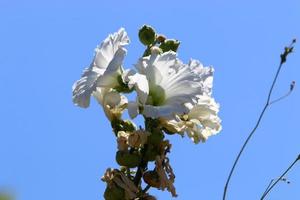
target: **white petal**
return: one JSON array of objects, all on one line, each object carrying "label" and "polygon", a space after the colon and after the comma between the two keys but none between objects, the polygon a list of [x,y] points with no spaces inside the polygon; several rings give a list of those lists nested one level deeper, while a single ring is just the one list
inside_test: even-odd
[{"label": "white petal", "polygon": [[114,107],[115,107],[120,104],[121,100],[121,95],[117,92],[115,91],[111,91],[111,92],[106,93],[104,97],[104,105],[107,105],[111,107],[111,108]]},{"label": "white petal", "polygon": [[127,107],[128,109],[129,116],[133,119],[139,114],[139,110],[138,105],[136,102],[129,102]]},{"label": "white petal", "polygon": [[143,115],[147,117],[154,118],[162,117],[169,118],[174,118],[176,113],[182,113],[185,111],[181,109],[184,107],[179,107],[175,105],[174,106],[170,105],[159,106],[145,105],[143,108]]},{"label": "white petal", "polygon": [[104,97],[104,96],[107,92],[109,90],[101,88],[98,87],[92,94],[95,98],[99,104],[103,105]]},{"label": "white petal", "polygon": [[[196,96],[201,94],[201,86],[199,82],[200,79],[198,75],[193,72],[189,66],[185,65],[180,61],[176,57],[176,53],[171,51],[158,55],[152,55],[145,58],[141,59],[137,65],[140,72],[145,74],[148,80],[150,93],[154,94],[155,98],[163,98],[161,99],[156,99],[160,104],[156,108],[147,107],[144,111],[144,115],[152,117],[159,116],[163,116],[175,114],[183,114],[187,110],[184,104],[189,102],[195,104],[196,100]],[[159,94],[159,92],[164,92],[164,94]],[[154,96],[152,94],[151,98]]]},{"label": "white petal", "polygon": [[90,102],[90,97],[92,93],[95,89],[95,84],[98,77],[101,72],[98,68],[92,67],[85,69],[83,74],[80,80],[76,81],[73,86],[73,100],[74,104],[84,108],[86,108],[89,106]]},{"label": "white petal", "polygon": [[135,90],[136,90],[138,95],[139,103],[144,104],[145,104],[146,101],[149,93],[149,90],[148,81],[145,75],[139,74],[137,73],[133,75],[128,77],[129,80],[128,85],[130,87],[134,86]]},{"label": "white petal", "polygon": [[127,51],[123,48],[119,48],[115,53],[114,57],[113,57],[103,75],[98,78],[97,83],[97,87],[110,87],[112,88],[118,85],[118,81],[117,79],[120,74],[121,76],[122,68],[122,64]]},{"label": "white petal", "polygon": [[109,64],[109,63],[113,58],[118,49],[124,47],[124,46],[129,44],[129,38],[124,28],[120,28],[117,32],[113,34],[108,36],[101,44],[101,45],[96,48],[95,50],[94,65],[100,68],[102,68],[106,69]]},{"label": "white petal", "polygon": [[211,95],[212,91],[213,83],[213,75],[214,71],[213,67],[204,67],[202,63],[201,62],[197,60],[191,59],[188,65],[193,71],[194,72],[200,77],[202,86],[203,88],[202,90],[204,94]]},{"label": "white petal", "polygon": [[[109,71],[114,71],[114,69],[118,67],[119,63],[123,60],[124,56],[123,57],[124,51],[118,49],[123,49],[123,46],[129,44],[129,39],[125,31],[122,27],[118,32],[108,36],[95,50],[95,55],[92,63],[89,68],[85,69],[82,76],[80,80],[76,81],[73,86],[73,100],[74,104],[84,108],[88,107],[90,103],[90,97],[92,93],[96,90],[96,86],[98,79],[105,71],[108,67],[113,69]],[[109,66],[110,63],[112,63],[110,67]]]},{"label": "white petal", "polygon": [[219,106],[215,101],[214,99],[208,96],[204,95],[205,96],[199,96],[198,104],[193,107],[188,114],[188,121],[186,121],[186,124],[189,124],[193,126],[187,126],[186,132],[192,139],[196,144],[200,141],[206,141],[209,136],[214,135],[221,131],[222,127],[220,118],[217,115],[219,110]]},{"label": "white petal", "polygon": [[[121,76],[124,83],[128,83],[130,81],[129,77],[135,75],[136,73],[137,72],[132,69],[127,69],[125,70],[124,70]],[[129,85],[127,86],[131,89],[134,85]]]}]

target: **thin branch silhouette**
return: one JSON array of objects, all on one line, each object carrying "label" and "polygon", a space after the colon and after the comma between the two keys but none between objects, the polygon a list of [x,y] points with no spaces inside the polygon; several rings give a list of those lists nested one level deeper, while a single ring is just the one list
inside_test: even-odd
[{"label": "thin branch silhouette", "polygon": [[274,182],[276,180],[282,181],[288,183],[286,184],[290,184],[290,180],[289,182],[285,177],[279,178],[281,177],[272,179],[271,180],[265,190],[263,194],[262,195],[262,196],[267,192],[270,187]]},{"label": "thin branch silhouette", "polygon": [[294,82],[296,81],[292,81],[291,85],[290,83],[290,88],[288,92],[284,95],[270,102],[269,105],[271,105],[280,101],[284,99],[289,96],[292,92],[294,88],[296,83]]},{"label": "thin branch silhouette", "polygon": [[274,180],[273,178],[273,180],[269,185],[266,191],[265,191],[260,199],[261,200],[263,200],[276,184],[288,173],[297,162],[298,161],[300,160],[300,153],[297,158],[292,163],[276,181],[272,184],[272,183]]},{"label": "thin branch silhouette", "polygon": [[223,198],[223,200],[226,200],[226,196],[229,183],[231,179],[232,175],[239,160],[242,153],[255,132],[260,124],[261,121],[265,113],[265,112],[270,105],[272,93],[283,65],[286,61],[288,55],[293,52],[293,46],[296,41],[296,39],[294,39],[288,47],[285,47],[284,51],[285,52],[280,55],[280,63],[278,67],[277,71],[273,79],[273,81],[268,93],[267,100],[257,121],[254,127],[243,144],[236,158],[228,176],[227,179],[226,183],[224,187]]}]

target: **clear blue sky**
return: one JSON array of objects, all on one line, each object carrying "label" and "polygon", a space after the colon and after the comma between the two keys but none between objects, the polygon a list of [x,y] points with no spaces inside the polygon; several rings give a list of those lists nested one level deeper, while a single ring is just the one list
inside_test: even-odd
[{"label": "clear blue sky", "polygon": [[[101,199],[106,185],[99,180],[107,167],[116,166],[114,159],[116,145],[110,126],[101,109],[94,100],[89,109],[82,109],[73,105],[71,99],[71,86],[80,76],[83,68],[89,64],[93,56],[93,50],[109,33],[117,31],[120,26],[125,27],[132,41],[128,49],[125,65],[131,67],[144,49],[137,39],[137,29],[144,24],[151,24],[159,32],[182,41],[179,52],[179,57],[186,62],[192,57],[200,60],[206,65],[215,66],[214,96],[221,105],[220,115],[223,121],[223,130],[219,135],[212,137],[204,144],[194,145],[188,138],[172,137],[173,149],[171,155],[171,162],[176,174],[176,185],[179,196],[178,200],[196,199],[213,200],[221,199],[224,183],[236,154],[249,131],[253,127],[266,99],[266,95],[279,61],[279,56],[284,46],[295,37],[300,41],[300,2],[296,0],[274,1],[251,0],[253,1],[223,0],[199,1],[194,0],[176,1],[68,1],[0,0],[0,123],[0,188],[7,188],[15,192],[19,200],[92,200]],[[300,152],[299,112],[300,90],[298,86],[289,98],[272,106],[265,116],[261,126],[245,152],[235,173],[228,192],[228,200],[257,199],[271,178],[278,176]],[[289,89],[289,84],[293,80],[300,84],[300,44],[297,44],[295,53],[289,57],[276,86],[274,97],[278,97]],[[269,199],[300,199],[300,167],[299,163],[289,175],[290,185],[280,184],[272,193]],[[170,193],[151,190],[160,199],[171,199]]]}]

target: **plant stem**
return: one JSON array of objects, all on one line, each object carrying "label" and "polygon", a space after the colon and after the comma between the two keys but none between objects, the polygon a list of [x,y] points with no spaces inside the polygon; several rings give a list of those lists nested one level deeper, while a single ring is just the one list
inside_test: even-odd
[{"label": "plant stem", "polygon": [[279,181],[284,177],[297,162],[298,160],[299,162],[299,155],[294,162],[293,160],[293,162],[284,172],[271,186],[271,184],[273,181],[269,184],[269,186],[265,192],[263,194],[260,200],[263,200],[266,196]]},{"label": "plant stem", "polygon": [[143,193],[146,193],[151,187],[152,186],[148,185],[144,188]]},{"label": "plant stem", "polygon": [[148,160],[144,160],[146,149],[147,151],[147,146],[146,144],[142,152],[142,160],[139,166],[138,165],[138,169],[134,178],[134,184],[138,187],[141,181],[141,179],[143,175],[143,173],[146,169],[148,164]]},{"label": "plant stem", "polygon": [[273,79],[273,81],[268,93],[267,100],[262,110],[256,123],[254,127],[243,144],[237,156],[231,169],[225,185],[224,188],[223,196],[223,200],[226,200],[226,196],[229,183],[231,179],[232,175],[239,160],[242,153],[255,132],[260,124],[265,112],[269,106],[270,105],[270,101],[273,90],[278,78],[278,76],[284,63],[286,62],[287,55],[292,52],[293,48],[293,46],[292,46],[295,42],[295,40],[294,39],[290,46],[285,48],[285,50],[283,54],[281,54],[281,60],[276,73]]}]

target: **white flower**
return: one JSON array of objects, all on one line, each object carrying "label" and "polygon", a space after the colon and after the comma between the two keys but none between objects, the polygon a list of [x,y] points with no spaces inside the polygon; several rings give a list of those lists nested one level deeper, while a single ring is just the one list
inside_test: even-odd
[{"label": "white flower", "polygon": [[97,87],[95,92],[93,92],[93,96],[95,97],[99,104],[101,104],[108,119],[111,121],[116,118],[120,118],[124,110],[127,106],[128,102],[127,98],[116,91],[112,90],[113,89],[101,88]]},{"label": "white flower", "polygon": [[194,141],[192,142],[198,143],[201,141],[205,142],[209,136],[215,135],[216,134],[221,131],[222,127],[221,125],[221,121],[217,114],[218,114],[219,110],[219,106],[215,101],[214,99],[210,97],[205,95],[200,97],[197,104],[191,108],[190,112],[187,114],[183,116],[183,121],[180,123],[183,123],[185,127],[185,131],[189,137]]},{"label": "white flower", "polygon": [[[190,66],[184,64],[176,58],[176,53],[170,51],[162,54],[153,54],[147,57],[141,58],[136,66],[139,73],[145,75],[147,80],[141,80],[139,85],[144,87],[149,86],[149,93],[146,92],[138,94],[139,103],[142,108],[142,114],[148,117],[154,118],[163,117],[173,117],[177,114],[185,114],[188,110],[184,104],[186,103],[190,103],[194,104],[197,100],[197,95],[201,95],[203,93],[203,89],[200,83],[200,77],[193,70]],[[147,102],[143,102],[146,98]],[[129,111],[129,112],[134,113],[134,111]]]},{"label": "white flower", "polygon": [[195,143],[199,143],[201,141],[206,141],[209,136],[214,135],[221,131],[221,121],[217,114],[218,114],[219,110],[219,106],[211,96],[212,94],[213,73],[214,71],[212,67],[204,67],[199,61],[195,60],[191,60],[188,66],[200,77],[201,91],[199,95],[197,95],[197,100],[196,104],[189,103],[185,103],[185,105],[189,111],[182,115],[177,115],[174,119],[162,118],[160,119],[161,125],[167,129],[168,131],[175,132],[182,134],[186,133]]},{"label": "white flower", "polygon": [[118,83],[117,78],[122,72],[122,67],[121,67],[126,51],[123,47],[129,43],[129,39],[125,31],[122,27],[118,32],[108,36],[95,50],[95,55],[93,60],[90,66],[84,70],[83,74],[80,80],[76,81],[73,86],[73,100],[74,104],[84,108],[88,107],[90,103],[90,97],[95,90],[96,92],[96,87],[100,86],[103,87],[115,87]]}]

